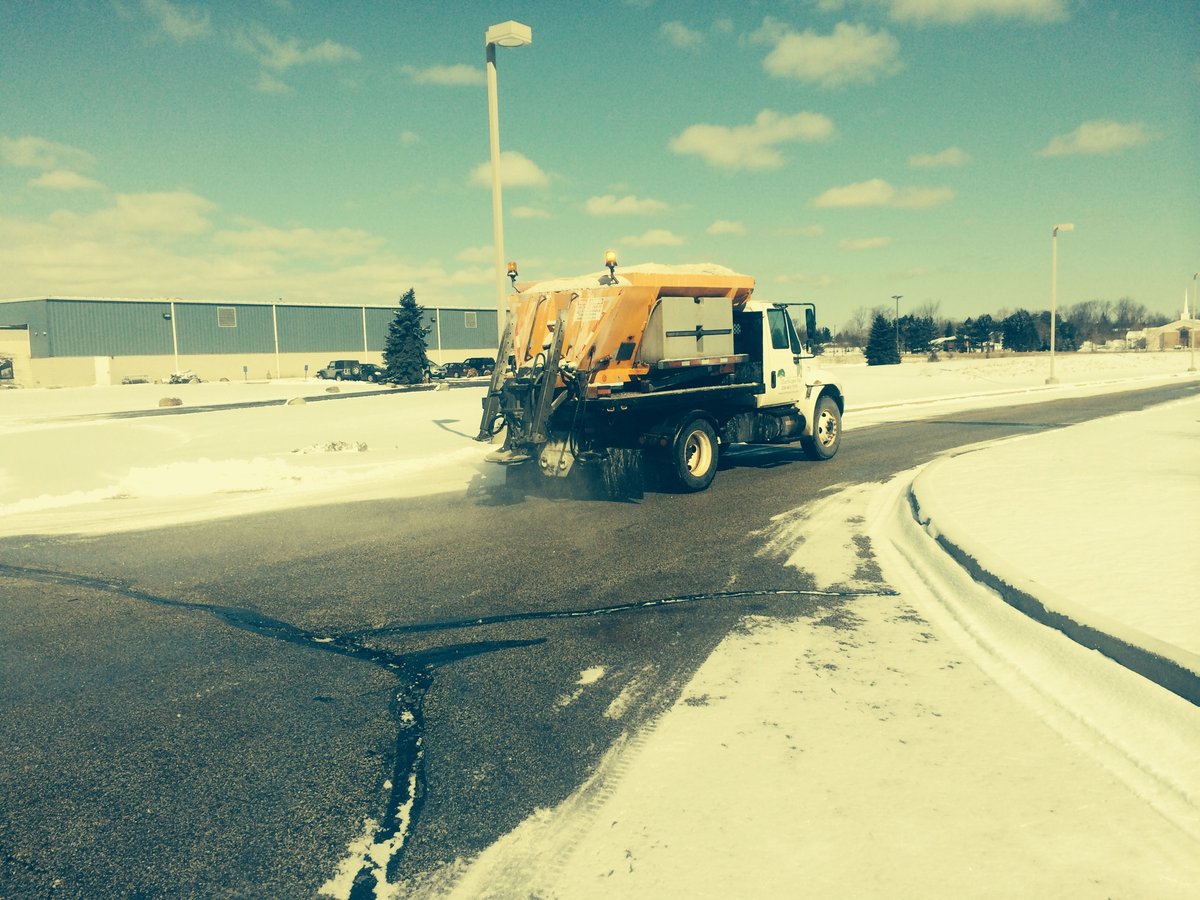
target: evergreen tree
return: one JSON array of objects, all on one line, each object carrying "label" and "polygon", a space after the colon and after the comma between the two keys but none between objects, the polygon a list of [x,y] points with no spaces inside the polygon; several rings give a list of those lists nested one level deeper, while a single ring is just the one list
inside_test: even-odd
[{"label": "evergreen tree", "polygon": [[966,334],[972,346],[980,347],[992,343],[992,334],[999,330],[991,315],[984,314],[971,322]]},{"label": "evergreen tree", "polygon": [[928,350],[930,344],[936,335],[936,327],[932,318],[912,315],[901,316],[899,321],[900,329],[900,338],[902,350],[909,352],[923,352]]},{"label": "evergreen tree", "polygon": [[1033,316],[1027,310],[1019,309],[1001,322],[1001,328],[1003,332],[1005,349],[1020,352],[1039,350],[1041,343],[1037,326]]},{"label": "evergreen tree", "polygon": [[866,348],[865,355],[868,365],[888,365],[900,363],[900,358],[897,348],[896,326],[882,313],[876,315],[872,324]]},{"label": "evergreen tree", "polygon": [[410,288],[402,297],[394,318],[389,327],[383,356],[389,380],[401,384],[418,384],[425,380],[428,367],[426,336],[430,329],[422,325],[423,308],[416,303],[414,290]]}]

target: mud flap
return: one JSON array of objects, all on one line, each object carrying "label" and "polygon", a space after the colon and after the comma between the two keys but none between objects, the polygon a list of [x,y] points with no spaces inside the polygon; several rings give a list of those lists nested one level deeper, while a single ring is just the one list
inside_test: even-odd
[{"label": "mud flap", "polygon": [[597,462],[601,486],[606,499],[622,502],[633,502],[643,499],[645,490],[644,469],[644,452],[636,449],[610,448],[605,457]]}]

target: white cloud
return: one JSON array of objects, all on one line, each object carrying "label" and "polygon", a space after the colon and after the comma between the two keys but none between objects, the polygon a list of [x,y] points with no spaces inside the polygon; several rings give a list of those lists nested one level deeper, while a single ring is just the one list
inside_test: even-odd
[{"label": "white cloud", "polygon": [[812,224],[803,226],[778,229],[775,234],[785,237],[803,237],[807,238],[822,237],[825,233],[824,227],[818,224]]},{"label": "white cloud", "polygon": [[94,190],[102,189],[103,185],[72,170],[62,169],[48,170],[29,182],[29,186],[61,191]]},{"label": "white cloud", "polygon": [[839,241],[839,245],[842,249],[855,252],[879,249],[889,246],[892,241],[892,237],[880,236],[876,237],[853,239],[844,239]]},{"label": "white cloud", "polygon": [[639,215],[650,214],[667,210],[669,205],[662,201],[650,198],[639,198],[632,194],[619,198],[615,194],[591,197],[586,201],[585,208],[588,214],[595,216],[616,215]]},{"label": "white cloud", "polygon": [[812,201],[812,205],[821,208],[850,208],[880,206],[886,206],[894,199],[896,192],[895,188],[885,180],[877,178],[862,182],[828,189]]},{"label": "white cloud", "polygon": [[20,168],[32,168],[44,170],[91,168],[95,161],[91,154],[77,148],[32,136],[25,136],[14,139],[0,136],[0,157],[7,165]]},{"label": "white cloud", "polygon": [[255,85],[255,90],[262,93],[273,94],[285,94],[291,92],[291,87],[273,74],[266,72],[261,72],[258,80]]},{"label": "white cloud", "polygon": [[233,47],[254,57],[265,68],[280,72],[302,65],[336,63],[359,60],[362,56],[354,49],[327,39],[305,47],[297,38],[281,39],[259,26],[241,30],[234,38]]},{"label": "white cloud", "polygon": [[[549,184],[549,176],[533,162],[517,151],[502,151],[500,159],[501,182],[504,188],[523,187],[543,187]],[[470,178],[471,183],[483,187],[491,187],[491,169],[490,162],[485,162],[478,165],[472,172]]]},{"label": "white cloud", "polygon": [[214,235],[213,240],[215,244],[253,253],[265,253],[283,257],[323,258],[337,260],[351,259],[368,255],[382,246],[382,239],[364,230],[347,228],[326,229],[300,228],[283,229],[262,225],[257,225],[240,231],[226,230]]},{"label": "white cloud", "polygon": [[664,39],[675,46],[684,49],[696,49],[703,45],[705,41],[704,33],[691,28],[679,21],[668,21],[661,26],[660,32]]},{"label": "white cloud", "polygon": [[785,143],[822,141],[830,138],[835,130],[831,120],[824,115],[804,112],[784,117],[768,108],[758,114],[753,124],[733,127],[707,124],[692,125],[670,141],[670,149],[680,155],[697,155],[711,166],[732,170],[758,170],[779,168],[784,159],[775,146]]},{"label": "white cloud", "polygon": [[477,285],[494,283],[496,275],[493,265],[479,265],[457,270],[449,274],[447,278],[447,284],[454,285]]},{"label": "white cloud", "polygon": [[214,206],[202,198],[182,192],[131,195],[96,213],[80,215],[60,211],[39,222],[0,215],[0,271],[4,271],[6,289],[12,296],[46,296],[55,295],[141,297],[174,296],[235,301],[282,297],[289,301],[331,303],[391,303],[409,287],[415,287],[419,301],[427,305],[461,304],[460,283],[488,283],[494,278],[490,268],[451,273],[436,263],[411,263],[389,252],[382,237],[354,229],[275,228],[250,222],[239,228],[213,233],[208,218]]},{"label": "white cloud", "polygon": [[512,211],[512,215],[514,219],[548,219],[552,217],[550,212],[543,209],[531,206],[517,206]]},{"label": "white cloud", "polygon": [[943,205],[952,201],[956,195],[953,189],[942,187],[936,188],[912,187],[899,190],[885,180],[876,178],[866,181],[828,189],[812,201],[812,205],[818,208],[862,208],[879,206],[914,209],[923,209]]},{"label": "white cloud", "polygon": [[410,130],[404,130],[399,133],[398,140],[401,146],[411,146],[420,142],[420,137],[417,133]]},{"label": "white cloud", "polygon": [[835,279],[829,274],[792,273],[780,275],[774,279],[776,283],[784,285],[800,285],[812,288],[825,288],[835,284]]},{"label": "white cloud", "polygon": [[190,6],[172,3],[167,0],[142,0],[142,7],[157,23],[163,32],[177,42],[182,42],[210,36],[213,32],[209,11]]},{"label": "white cloud", "polygon": [[745,225],[742,221],[724,220],[716,220],[706,228],[706,233],[713,236],[726,235],[744,235],[748,232]]},{"label": "white cloud", "polygon": [[428,84],[442,86],[481,86],[485,84],[485,73],[483,67],[464,64],[436,65],[421,69],[406,67],[404,71],[418,84]]},{"label": "white cloud", "polygon": [[764,69],[773,76],[813,83],[829,88],[856,83],[872,83],[879,77],[893,74],[900,70],[899,42],[886,31],[873,32],[865,25],[853,25],[843,22],[838,23],[831,35],[819,35],[810,29],[800,33],[769,17],[751,39],[775,45],[763,62]]},{"label": "white cloud", "polygon": [[967,153],[956,146],[952,146],[935,153],[917,154],[909,157],[909,166],[913,168],[925,169],[932,168],[951,168],[964,166],[972,159]]},{"label": "white cloud", "polygon": [[1153,137],[1144,123],[1121,123],[1110,120],[1094,120],[1083,123],[1071,133],[1053,138],[1046,147],[1038,152],[1038,156],[1106,155],[1148,143]]},{"label": "white cloud", "polygon": [[900,190],[891,205],[897,208],[918,209],[926,209],[944,205],[953,201],[957,195],[953,189],[946,187],[911,187]]},{"label": "white cloud", "polygon": [[170,192],[155,192],[117,195],[112,206],[90,213],[81,214],[65,210],[54,211],[47,220],[54,228],[66,231],[77,238],[85,237],[118,240],[123,236],[149,234],[158,238],[169,239],[173,237],[199,235],[212,229],[209,214],[217,207],[206,199],[187,191],[181,190]]},{"label": "white cloud", "polygon": [[494,262],[494,248],[492,244],[487,244],[478,246],[465,248],[457,253],[455,257],[458,261],[479,264],[488,264]]},{"label": "white cloud", "polygon": [[1064,21],[1068,16],[1066,0],[883,0],[893,20],[912,23],[941,23],[960,24],[985,18],[1000,19],[1020,19],[1038,22]]},{"label": "white cloud", "polygon": [[651,229],[641,235],[623,237],[620,243],[630,246],[644,247],[661,246],[680,246],[685,242],[683,238],[666,229]]}]

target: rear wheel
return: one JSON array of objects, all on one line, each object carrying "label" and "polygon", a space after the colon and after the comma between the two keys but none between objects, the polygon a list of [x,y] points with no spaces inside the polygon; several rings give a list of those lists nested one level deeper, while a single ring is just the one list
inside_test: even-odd
[{"label": "rear wheel", "polygon": [[835,400],[827,394],[819,398],[814,411],[813,434],[801,438],[802,447],[812,457],[823,460],[831,458],[837,453],[841,438],[841,412]]},{"label": "rear wheel", "polygon": [[698,492],[704,490],[710,485],[716,474],[719,456],[717,439],[714,429],[706,418],[697,417],[688,421],[680,431],[670,450],[665,470],[672,485],[685,492]]}]

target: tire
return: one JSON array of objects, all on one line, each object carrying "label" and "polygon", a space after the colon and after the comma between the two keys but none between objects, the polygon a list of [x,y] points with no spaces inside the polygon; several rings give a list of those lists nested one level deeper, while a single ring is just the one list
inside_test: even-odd
[{"label": "tire", "polygon": [[682,492],[698,492],[707,489],[716,475],[719,457],[718,443],[715,431],[707,419],[698,416],[689,420],[680,430],[669,452],[665,467],[668,483]]},{"label": "tire", "polygon": [[334,380],[339,381],[343,380],[343,376],[341,372],[339,372],[334,375]]},{"label": "tire", "polygon": [[840,445],[842,429],[841,424],[841,413],[837,403],[830,395],[826,394],[818,399],[814,412],[813,435],[801,437],[801,444],[807,454],[815,459],[824,460],[832,458],[837,452]]}]

